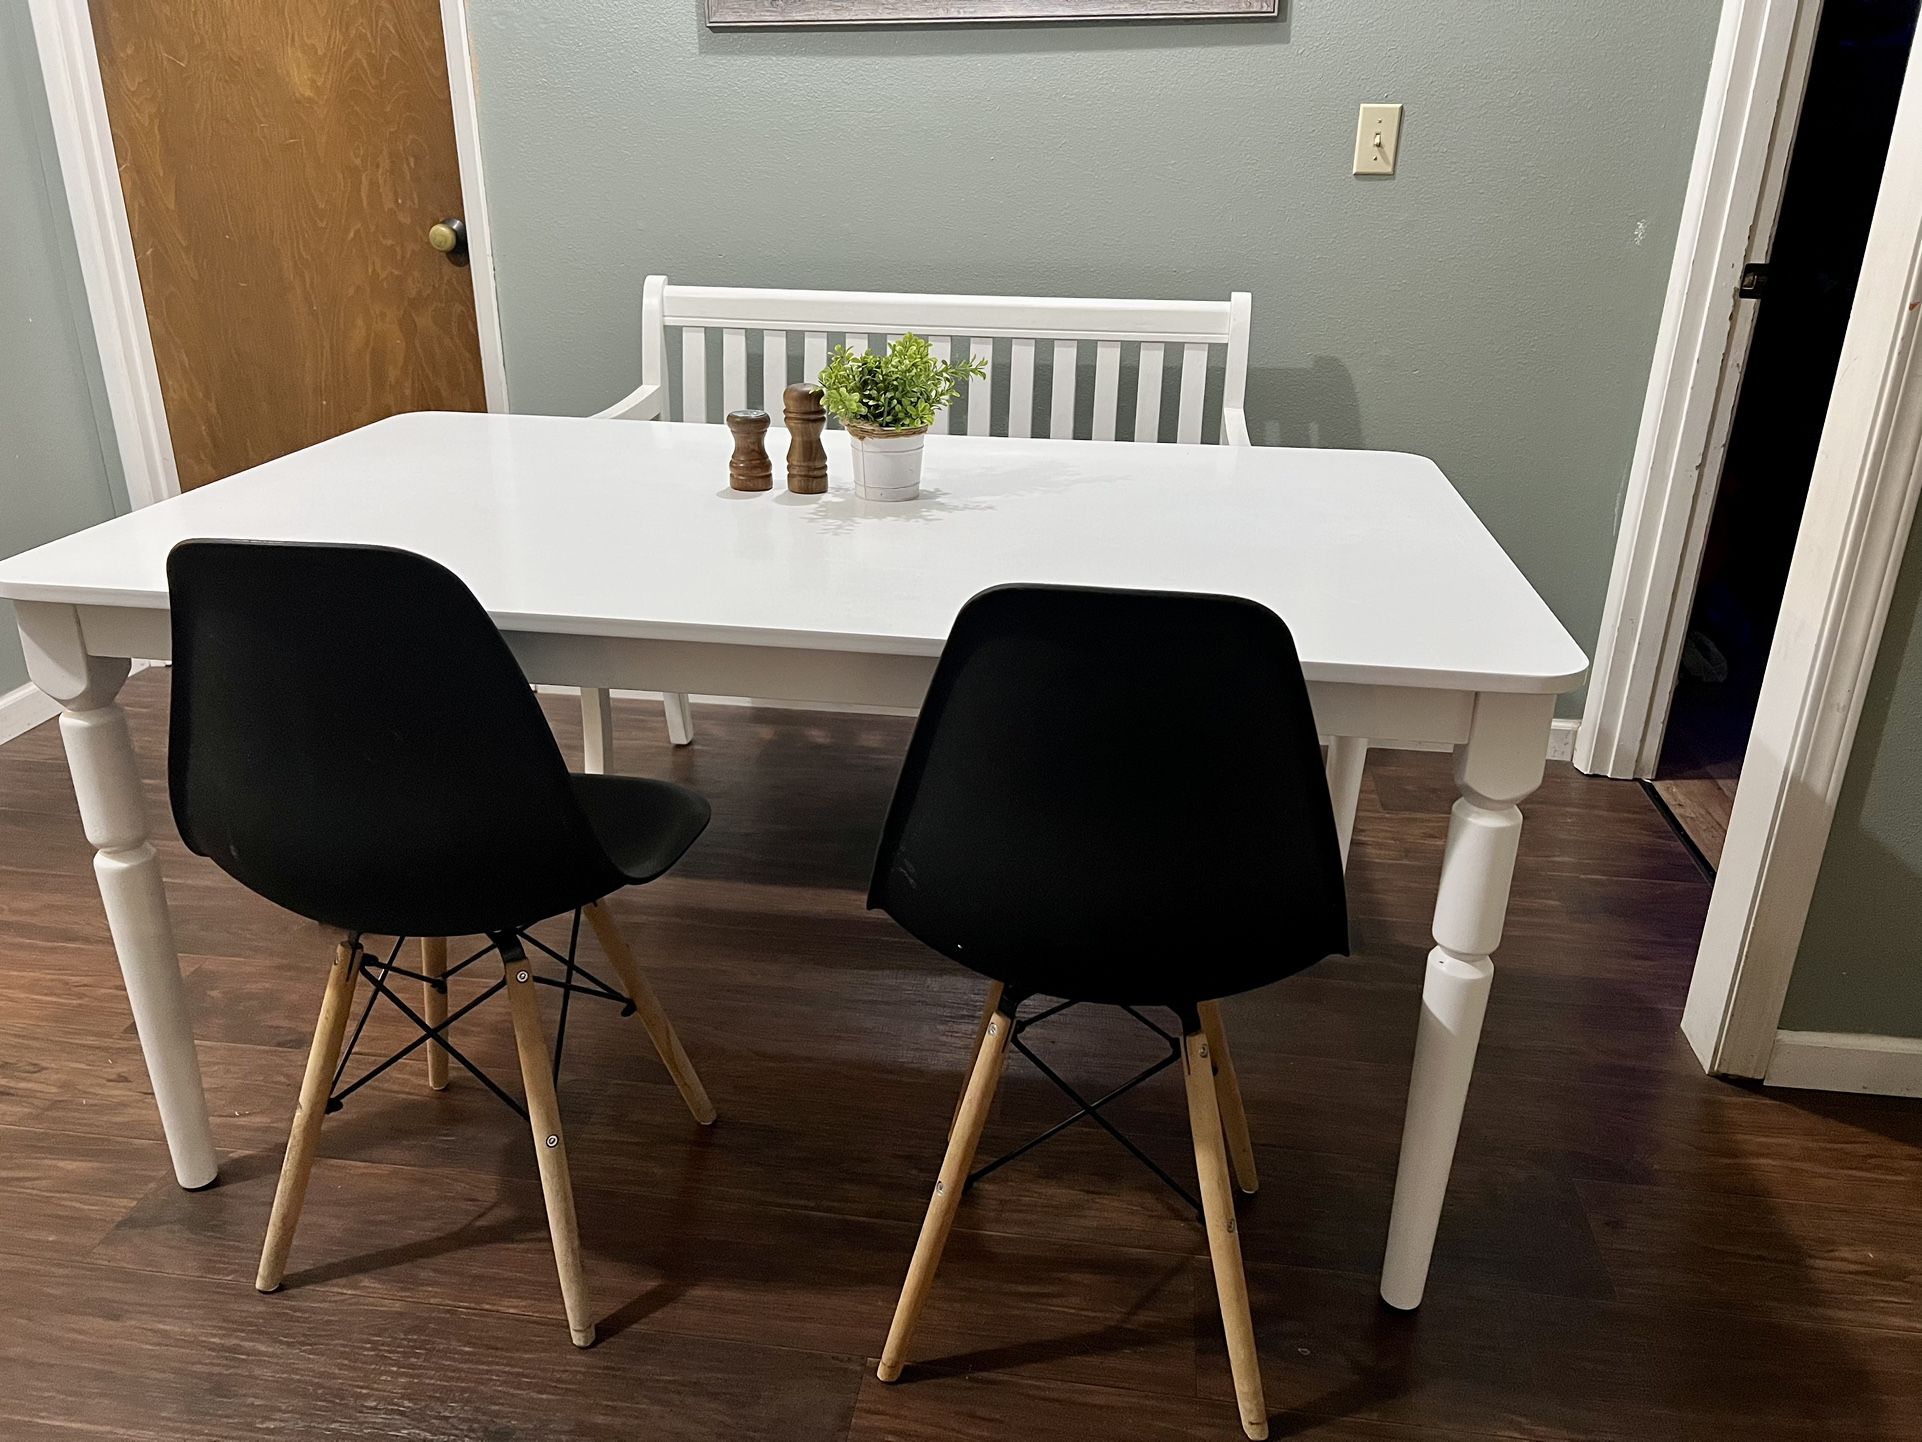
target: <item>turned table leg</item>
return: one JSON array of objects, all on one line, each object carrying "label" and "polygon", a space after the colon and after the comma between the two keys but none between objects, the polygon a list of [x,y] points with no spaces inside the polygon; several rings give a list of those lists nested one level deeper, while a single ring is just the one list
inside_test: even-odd
[{"label": "turned table leg", "polygon": [[16,608],[30,675],[36,684],[63,707],[60,725],[85,834],[95,850],[95,874],[178,1183],[189,1190],[211,1185],[217,1177],[217,1164],[187,1001],[158,859],[149,839],[144,799],[125,712],[114,700],[131,667],[128,660],[87,655],[75,609],[64,605],[22,602]]},{"label": "turned table leg", "polygon": [[1491,694],[1478,696],[1469,739],[1455,750],[1455,778],[1460,795],[1452,810],[1433,922],[1434,947],[1427,958],[1418,1031],[1381,1287],[1382,1298],[1396,1308],[1413,1309],[1421,1303],[1493,975],[1491,956],[1500,942],[1522,822],[1517,803],[1533,792],[1542,778],[1553,708],[1552,696]]}]

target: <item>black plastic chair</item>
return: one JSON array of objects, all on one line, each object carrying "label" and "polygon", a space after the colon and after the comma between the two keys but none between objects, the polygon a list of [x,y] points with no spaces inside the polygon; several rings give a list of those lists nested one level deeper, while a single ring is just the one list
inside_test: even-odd
[{"label": "black plastic chair", "polygon": [[[1070,1121],[1092,1118],[1186,1197],[1187,1193],[1100,1114],[1106,1104],[1178,1059],[1183,1066],[1204,1217],[1244,1429],[1265,1438],[1267,1426],[1224,1151],[1224,1128],[1242,1189],[1256,1190],[1255,1161],[1216,1001],[1276,980],[1348,948],[1341,856],[1307,689],[1290,633],[1278,616],[1251,601],[1218,596],[1012,585],[978,595],[958,615],[919,717],[880,842],[868,899],[931,947],[992,981],[970,1076],[878,1370],[882,1381],[896,1380],[966,1186],[1036,1143],[969,1174],[1009,1043],[1080,1104]],[[1171,1043],[1168,1056],[1107,1096],[1088,1103],[1023,1043],[1025,1029],[1079,1002],[1118,1005]],[[1180,695],[1191,723],[1177,740],[1144,719],[1153,696]],[[1181,1026],[1178,1040],[1141,1013],[1144,1008],[1171,1008]],[[1018,1022],[1022,1003],[1036,995],[1064,1000]]]},{"label": "black plastic chair", "polygon": [[[186,845],[265,898],[343,933],[325,992],[255,1285],[264,1293],[278,1289],[302,1207],[324,1113],[415,1049],[427,1047],[430,1086],[444,1086],[451,1056],[531,1124],[570,1334],[581,1347],[594,1340],[555,1089],[569,1006],[576,994],[603,998],[638,1013],[698,1123],[712,1123],[715,1111],[603,901],[611,892],[663,875],[705,829],[711,812],[702,796],[661,780],[569,773],[525,678],[499,631],[458,576],[426,557],[379,547],[195,540],[176,546],[168,560],[174,660],[169,779],[174,816]],[[504,989],[508,995],[526,1099],[524,1107],[462,1054],[448,1035],[452,1024]],[[340,1085],[368,1014],[383,996],[419,1028],[420,1037],[351,1084]],[[446,978],[494,953],[504,977],[449,1017]],[[589,974],[574,957],[584,913],[624,984],[619,991]],[[574,912],[565,955],[528,934],[532,924]],[[559,1027],[552,1051],[544,1033],[535,985],[561,990]],[[488,944],[450,969],[445,938],[483,936]],[[389,984],[395,976],[420,980],[425,1003],[418,1013]],[[358,980],[373,988],[342,1056]],[[406,938],[422,937],[420,972],[397,965]],[[368,933],[396,938],[384,960],[362,951]],[[538,974],[528,948],[560,965],[559,980]]]}]

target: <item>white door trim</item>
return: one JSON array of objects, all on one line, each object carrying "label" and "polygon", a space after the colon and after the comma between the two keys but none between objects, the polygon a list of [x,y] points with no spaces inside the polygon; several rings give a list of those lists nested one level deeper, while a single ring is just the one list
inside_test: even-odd
[{"label": "white door trim", "polygon": [[[118,450],[132,506],[140,507],[179,493],[178,476],[115,154],[87,0],[29,0],[59,162]],[[485,390],[489,410],[506,410],[504,367],[475,110],[476,95],[466,19],[466,0],[440,0]]]},{"label": "white door trim", "polygon": [[1830,404],[1684,1015],[1683,1030],[1699,1058],[1713,1072],[1752,1077],[1767,1075],[1781,1013],[1890,603],[1922,484],[1922,57],[1911,57]]},{"label": "white door trim", "polygon": [[468,19],[468,0],[440,0],[440,7],[470,263],[486,403],[490,412],[508,411],[503,342],[497,300],[489,208],[487,202],[479,132],[477,82]]},{"label": "white door trim", "polygon": [[1725,0],[1671,275],[1625,501],[1575,761],[1583,771],[1617,777],[1653,776],[1754,316],[1754,304],[1737,301],[1743,266],[1768,259],[1822,0]]},{"label": "white door trim", "polygon": [[137,508],[179,493],[173,449],[124,202],[86,0],[31,0],[31,14],[64,186],[109,407],[111,423],[131,504]]}]

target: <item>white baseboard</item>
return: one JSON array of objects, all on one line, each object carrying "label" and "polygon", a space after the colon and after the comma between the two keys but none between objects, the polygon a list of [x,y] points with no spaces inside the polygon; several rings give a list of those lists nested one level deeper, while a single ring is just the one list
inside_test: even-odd
[{"label": "white baseboard", "polygon": [[1777,1034],[1763,1083],[1770,1086],[1922,1098],[1922,1039],[1864,1034],[1780,1030]]},{"label": "white baseboard", "polygon": [[30,682],[0,695],[0,744],[9,741],[60,714],[60,706]]},{"label": "white baseboard", "polygon": [[[862,714],[914,715],[909,709],[760,699],[735,696],[701,696],[691,698],[701,704],[716,704],[816,711],[840,711]],[[1553,721],[1547,752],[1547,760],[1566,762],[1572,758],[1580,726],[1579,719],[1557,718]],[[1450,748],[1438,744],[1397,742],[1385,740],[1377,743],[1385,749],[1401,749],[1442,751]],[[617,699],[661,700],[661,692],[617,690],[611,693]],[[542,684],[535,688],[539,693],[572,694],[576,688]]]},{"label": "white baseboard", "polygon": [[[10,741],[59,714],[62,707],[30,682],[0,695],[0,745]],[[130,675],[154,665],[165,665],[169,663],[135,660],[130,663]]]},{"label": "white baseboard", "polygon": [[1580,720],[1572,718],[1556,718],[1552,723],[1547,759],[1551,761],[1567,762],[1571,761],[1579,736]]}]

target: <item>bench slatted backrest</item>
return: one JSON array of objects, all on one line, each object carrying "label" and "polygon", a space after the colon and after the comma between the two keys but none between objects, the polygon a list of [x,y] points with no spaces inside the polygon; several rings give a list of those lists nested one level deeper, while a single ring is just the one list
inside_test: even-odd
[{"label": "bench slatted backrest", "polygon": [[[938,416],[934,430],[964,429],[968,434],[1113,440],[1246,443],[1242,417],[1251,299],[1241,291],[1221,301],[1101,300],[683,286],[649,276],[643,295],[643,383],[667,387],[661,418],[717,424],[729,410],[758,405],[779,420],[784,386],[819,374],[833,345],[844,343],[857,354],[882,347],[909,330],[929,340],[938,358],[959,360],[971,355],[987,361],[988,376],[967,382],[955,408]],[[1046,408],[1037,407],[1037,376],[1045,369]]]}]

